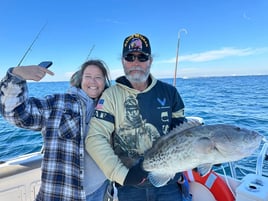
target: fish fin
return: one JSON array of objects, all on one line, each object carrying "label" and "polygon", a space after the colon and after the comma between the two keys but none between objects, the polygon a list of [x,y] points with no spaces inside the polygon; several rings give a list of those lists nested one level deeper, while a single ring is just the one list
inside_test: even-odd
[{"label": "fish fin", "polygon": [[199,125],[203,125],[204,123],[204,122],[203,118],[199,117],[189,116],[187,117],[186,118],[186,119],[189,123],[189,121],[194,125],[198,126]]},{"label": "fish fin", "polygon": [[202,176],[204,176],[208,174],[212,168],[212,164],[208,163],[207,164],[203,164],[197,167],[197,172]]},{"label": "fish fin", "polygon": [[176,134],[184,131],[194,127],[201,126],[202,124],[203,123],[196,121],[198,120],[190,119],[186,119],[186,121],[185,121],[181,124],[178,126],[177,126],[171,130],[169,134],[171,133],[175,133]]},{"label": "fish fin", "polygon": [[207,137],[203,137],[201,138],[197,140],[196,139],[195,148],[196,151],[204,154],[208,154],[212,152],[214,150],[215,146],[213,142]]},{"label": "fish fin", "polygon": [[150,172],[148,175],[148,178],[151,183],[152,184],[156,187],[160,187],[166,185],[164,184],[168,184],[166,183],[175,176],[174,174],[170,175],[172,174],[162,174]]}]

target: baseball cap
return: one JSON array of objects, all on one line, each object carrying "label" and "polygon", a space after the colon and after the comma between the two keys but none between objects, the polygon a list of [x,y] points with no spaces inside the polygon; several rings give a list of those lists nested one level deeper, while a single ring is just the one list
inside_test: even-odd
[{"label": "baseball cap", "polygon": [[122,55],[125,56],[130,53],[133,52],[140,52],[146,55],[151,55],[151,50],[150,43],[147,37],[141,34],[137,33],[132,35],[131,35],[125,38],[123,45],[123,50]]}]

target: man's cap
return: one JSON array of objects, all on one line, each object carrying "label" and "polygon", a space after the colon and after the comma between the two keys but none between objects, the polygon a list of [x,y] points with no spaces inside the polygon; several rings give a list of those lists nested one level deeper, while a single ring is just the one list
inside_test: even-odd
[{"label": "man's cap", "polygon": [[123,51],[122,53],[123,57],[132,52],[140,52],[146,55],[151,55],[151,50],[150,43],[147,37],[143,35],[137,33],[135,34],[134,34],[125,38],[123,45]]}]

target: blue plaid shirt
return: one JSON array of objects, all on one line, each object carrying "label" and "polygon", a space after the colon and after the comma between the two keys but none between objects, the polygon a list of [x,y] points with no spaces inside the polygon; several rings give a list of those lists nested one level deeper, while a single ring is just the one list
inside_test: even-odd
[{"label": "blue plaid shirt", "polygon": [[[42,168],[41,187],[36,199],[41,201],[76,201],[85,200],[85,193],[83,189],[84,168],[84,151],[83,130],[80,128],[84,128],[83,121],[83,113],[82,104],[76,95],[67,93],[63,94],[56,94],[47,96],[43,99],[28,97],[28,91],[26,81],[14,76],[8,72],[0,84],[1,96],[0,94],[1,102],[0,109],[3,116],[7,121],[19,127],[34,130],[41,131],[44,143],[44,155],[42,163]],[[91,101],[92,111],[94,106],[93,101]]]}]

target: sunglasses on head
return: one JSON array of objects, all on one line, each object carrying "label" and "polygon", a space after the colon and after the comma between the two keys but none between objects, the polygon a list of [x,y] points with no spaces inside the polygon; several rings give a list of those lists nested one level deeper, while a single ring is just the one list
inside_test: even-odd
[{"label": "sunglasses on head", "polygon": [[139,62],[144,62],[148,61],[149,58],[150,57],[144,54],[135,55],[133,54],[128,54],[123,58],[127,61],[130,62],[134,62],[136,58],[137,58]]}]

